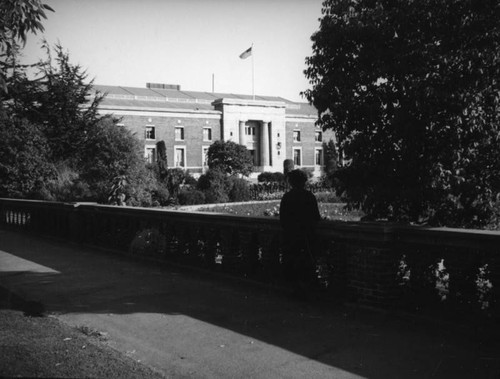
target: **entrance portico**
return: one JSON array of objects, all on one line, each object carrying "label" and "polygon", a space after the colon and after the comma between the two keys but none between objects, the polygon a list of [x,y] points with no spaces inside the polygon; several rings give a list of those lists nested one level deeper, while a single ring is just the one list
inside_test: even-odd
[{"label": "entrance portico", "polygon": [[222,139],[236,142],[245,146],[252,154],[254,158],[254,164],[256,171],[260,172],[269,171],[281,171],[285,157],[281,152],[284,151],[286,142],[285,135],[285,103],[280,101],[273,101],[251,100],[228,98],[221,98],[213,102],[215,109],[222,112]]}]

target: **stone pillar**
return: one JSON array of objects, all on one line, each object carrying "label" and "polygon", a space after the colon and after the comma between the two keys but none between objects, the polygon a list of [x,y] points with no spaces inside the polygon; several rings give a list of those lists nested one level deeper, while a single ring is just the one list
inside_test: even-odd
[{"label": "stone pillar", "polygon": [[245,145],[245,127],[246,121],[240,120],[239,123],[239,144],[244,145]]},{"label": "stone pillar", "polygon": [[261,166],[269,166],[270,164],[269,154],[270,150],[269,145],[269,122],[265,121],[262,121],[261,134]]}]

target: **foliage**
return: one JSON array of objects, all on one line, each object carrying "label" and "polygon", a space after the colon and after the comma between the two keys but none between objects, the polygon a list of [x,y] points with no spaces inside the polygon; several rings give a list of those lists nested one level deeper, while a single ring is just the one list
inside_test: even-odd
[{"label": "foliage", "polygon": [[[279,200],[277,201],[266,201],[255,203],[232,204],[228,205],[221,205],[210,207],[200,207],[198,211],[225,213],[243,216],[250,216],[254,217],[259,216],[269,216],[274,217],[279,215]],[[318,206],[323,220],[352,221],[358,221],[362,215],[362,213],[356,210],[348,210],[343,203],[323,203],[319,202]]]},{"label": "foliage", "polygon": [[127,184],[124,189],[126,205],[131,206],[149,207],[155,205],[159,205],[154,202],[154,196],[158,188],[158,183],[154,174],[152,171],[147,169],[144,164],[132,167],[129,169],[127,177]]},{"label": "foliage", "polygon": [[197,179],[190,174],[189,171],[186,171],[185,174],[184,185],[194,187],[196,187],[197,183]]},{"label": "foliage", "polygon": [[186,174],[184,170],[180,168],[167,169],[167,188],[171,196],[176,199],[178,195],[180,187],[184,182],[186,177]]},{"label": "foliage", "polygon": [[38,125],[30,124],[27,120],[7,115],[4,111],[0,110],[0,197],[24,198],[29,197],[41,198],[46,179],[52,177],[56,174],[53,165],[48,162],[47,157],[49,153],[48,143]]},{"label": "foliage", "polygon": [[338,165],[338,153],[334,142],[331,138],[328,142],[323,142],[323,147],[325,163],[325,173],[327,177],[331,177],[337,169]]},{"label": "foliage", "polygon": [[168,171],[167,154],[165,141],[161,140],[156,143],[157,156],[156,163],[157,167],[158,165],[158,171],[159,179],[160,181],[164,181],[166,180],[168,176]]},{"label": "foliage", "polygon": [[[107,202],[115,177],[127,178],[119,198],[111,197],[113,204],[122,201],[132,204],[149,206],[153,204],[152,193],[158,186],[150,171],[146,170],[139,142],[126,127],[117,125],[119,120],[98,114],[98,107],[103,98],[101,94],[93,92],[92,82],[86,82],[87,74],[78,66],[70,63],[69,56],[60,45],[55,46],[56,58],[52,60],[49,47],[44,43],[48,58],[40,65],[39,79],[29,80],[24,69],[20,69],[9,91],[10,100],[3,103],[4,112],[9,112],[11,119],[26,119],[22,125],[8,127],[13,131],[22,126],[11,138],[19,138],[34,155],[31,159],[37,161],[39,167],[31,168],[39,183],[37,191],[27,191],[21,187],[27,185],[27,178],[18,178],[11,184],[19,186],[15,197],[42,197],[48,199],[62,201],[92,201]],[[22,143],[11,142],[10,153],[14,156],[21,155]],[[12,161],[12,172],[23,173],[23,159]],[[56,167],[55,173],[52,177],[47,173],[40,175],[42,168],[48,165]],[[5,153],[7,148],[2,148],[0,154]],[[15,145],[18,153],[12,154]],[[30,147],[33,140],[37,147]]]},{"label": "foliage", "polygon": [[87,144],[98,123],[102,118],[98,112],[99,105],[103,98],[102,94],[93,92],[92,87],[93,81],[87,81],[87,74],[80,66],[71,64],[69,60],[69,55],[59,44],[55,46],[56,58],[52,59],[50,47],[44,42],[47,58],[41,65],[38,79],[34,81],[30,80],[25,76],[20,77],[16,85],[14,112],[21,114],[30,121],[44,126],[44,131],[50,146],[53,160],[69,160],[74,165],[81,159],[85,159],[84,148]]},{"label": "foliage", "polygon": [[250,200],[251,196],[249,185],[248,181],[246,179],[233,177],[227,178],[228,182],[229,189],[228,194],[230,202],[239,202],[246,201]]},{"label": "foliage", "polygon": [[41,196],[46,200],[67,202],[92,200],[92,196],[87,183],[80,178],[79,174],[62,162],[56,165],[55,170],[56,174],[54,178],[47,179]]},{"label": "foliage", "polygon": [[279,172],[264,172],[260,174],[259,174],[257,178],[258,182],[284,182],[285,180],[285,176],[283,173]]},{"label": "foliage", "polygon": [[324,0],[319,30],[312,36],[314,54],[306,59],[308,68],[304,71],[312,87],[303,94],[319,111],[319,126],[335,130],[339,149],[350,160],[350,164],[338,170],[336,176],[340,181],[351,205],[360,205],[369,217],[455,226],[475,227],[497,222],[497,196],[500,190],[500,152],[498,148],[500,116],[500,4],[496,1],[452,0],[448,1]]},{"label": "foliage", "polygon": [[152,196],[153,206],[167,206],[172,205],[173,202],[169,192],[167,188],[158,183],[158,184],[157,188],[151,191],[152,192]]},{"label": "foliage", "polygon": [[3,0],[0,3],[0,93],[7,93],[9,85],[8,70],[15,68],[15,56],[19,50],[19,42],[26,43],[28,33],[44,32],[44,28],[41,21],[47,18],[45,11],[54,11],[51,7],[43,3],[39,0]]},{"label": "foliage", "polygon": [[119,175],[114,178],[109,197],[108,198],[108,203],[112,205],[125,205],[125,201],[126,197],[125,192],[125,188],[127,184],[127,177],[124,175]]},{"label": "foliage", "polygon": [[225,173],[219,170],[215,169],[210,169],[204,174],[199,177],[197,185],[197,189],[203,192],[205,196],[205,201],[208,203],[219,203],[228,202],[229,198],[228,193],[230,188],[228,188],[227,177]]},{"label": "foliage", "polygon": [[231,141],[216,140],[208,149],[207,158],[209,169],[216,169],[227,174],[232,175],[240,174],[246,176],[248,176],[252,171],[253,165],[253,161],[250,153],[245,146],[236,143]]},{"label": "foliage", "polygon": [[199,190],[193,189],[181,189],[178,195],[178,200],[180,205],[191,205],[204,204],[205,202],[205,196],[203,192]]}]

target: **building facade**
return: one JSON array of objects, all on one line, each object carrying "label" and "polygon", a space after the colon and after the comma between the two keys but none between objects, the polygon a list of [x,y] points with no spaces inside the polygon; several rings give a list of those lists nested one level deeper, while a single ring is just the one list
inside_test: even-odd
[{"label": "building facade", "polygon": [[306,103],[295,103],[279,97],[240,95],[236,94],[187,91],[182,91],[178,85],[172,85],[148,83],[146,88],[95,85],[94,90],[107,94],[100,106],[100,112],[104,114],[113,114],[144,143],[144,152],[147,160],[153,162],[156,157],[156,143],[163,140],[166,144],[168,167],[181,167],[194,175],[200,174],[208,168],[206,157],[209,146],[216,140],[232,141],[246,146],[253,158],[256,175],[261,172],[282,172],[284,159],[293,159],[295,166],[310,170],[317,176],[321,174],[324,165],[323,144],[334,138],[333,131],[323,131],[315,126],[317,115],[316,109]]}]

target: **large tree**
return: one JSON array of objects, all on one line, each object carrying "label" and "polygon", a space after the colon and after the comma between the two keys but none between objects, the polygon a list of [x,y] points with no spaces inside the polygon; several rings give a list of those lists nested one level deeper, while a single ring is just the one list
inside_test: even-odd
[{"label": "large tree", "polygon": [[15,70],[16,66],[16,56],[21,48],[26,42],[28,33],[43,32],[44,28],[41,22],[47,18],[46,11],[54,11],[51,7],[43,3],[39,0],[2,0],[0,3],[0,95],[4,95],[8,92],[9,76],[9,70]]},{"label": "large tree", "polygon": [[93,81],[88,79],[88,75],[81,66],[70,62],[69,54],[59,43],[54,47],[55,57],[53,59],[50,45],[43,43],[48,57],[41,63],[37,79],[33,80],[28,79],[25,74],[19,76],[13,89],[13,112],[27,118],[29,121],[43,126],[51,149],[53,160],[68,160],[73,165],[77,164],[80,159],[87,159],[82,154],[88,141],[102,117],[98,112],[98,108],[103,98],[102,94],[93,91]]},{"label": "large tree", "polygon": [[325,129],[333,129],[337,134],[338,148],[351,163],[336,173],[351,204],[360,205],[370,217],[412,221],[427,221],[434,224],[477,226],[494,223],[498,215],[496,204],[500,186],[500,59],[500,4],[497,0],[420,0],[324,0],[319,30],[312,36],[313,54],[305,60],[308,66],[305,73],[312,87],[303,93],[318,110],[320,125]]}]

